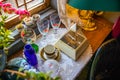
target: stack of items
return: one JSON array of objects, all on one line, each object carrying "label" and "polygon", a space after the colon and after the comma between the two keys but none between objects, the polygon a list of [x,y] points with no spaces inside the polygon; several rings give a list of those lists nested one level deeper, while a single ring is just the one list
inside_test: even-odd
[{"label": "stack of items", "polygon": [[41,50],[40,54],[41,58],[45,60],[48,59],[52,59],[59,60],[60,58],[60,54],[59,49],[55,47],[52,45],[47,45]]}]

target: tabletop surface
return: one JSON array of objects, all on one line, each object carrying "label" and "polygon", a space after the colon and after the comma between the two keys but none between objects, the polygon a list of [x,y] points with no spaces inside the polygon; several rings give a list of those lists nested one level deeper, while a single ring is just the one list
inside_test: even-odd
[{"label": "tabletop surface", "polygon": [[97,29],[93,31],[84,31],[83,29],[83,32],[87,38],[92,47],[93,51],[94,54],[95,52],[105,39],[110,33],[112,29],[113,23],[110,22],[103,18],[99,17],[96,18],[96,23]]},{"label": "tabletop surface", "polygon": [[[57,61],[60,63],[62,71],[61,69],[61,73],[66,73],[65,75],[61,74],[62,75],[62,79],[65,80],[74,80],[75,78],[82,70],[87,63],[95,52],[105,39],[111,31],[112,30],[112,26],[113,24],[107,21],[102,18],[97,18],[96,20],[97,24],[95,25],[97,25],[97,29],[94,31],[84,31],[83,29],[83,32],[87,38],[90,44],[88,48],[85,51],[80,57],[77,61],[75,61],[73,60],[62,52],[59,54],[61,54],[61,58],[60,61]],[[48,40],[47,42],[52,44],[56,44],[54,43],[58,41],[56,40],[59,40],[58,38],[61,38],[67,30],[66,28],[60,28],[60,30],[58,30],[59,36],[57,39],[55,38],[51,38],[55,36],[52,34],[51,34],[52,29],[49,33],[52,35],[49,35],[47,36]],[[42,38],[38,38],[36,42],[39,46],[41,51],[41,49],[46,45],[41,45],[40,40]],[[22,54],[23,52],[23,50],[21,50],[13,56],[9,57],[9,59],[13,58],[17,56],[19,55],[17,54]],[[41,59],[39,53],[36,55],[38,55],[38,59]]]},{"label": "tabletop surface", "polygon": [[[74,80],[81,71],[85,65],[89,60],[92,56],[92,49],[90,45],[89,45],[87,49],[83,53],[77,61],[75,61],[66,55],[61,51],[60,50],[60,54],[61,56],[59,61],[58,59],[58,63],[60,64],[60,71],[59,75],[61,76],[62,80]],[[57,41],[58,40],[67,32],[67,29],[65,28],[59,28],[58,30],[58,34],[53,35],[55,34],[53,34],[53,30],[51,30],[49,31],[49,35],[45,36],[47,37],[46,40],[47,43],[50,44],[54,45]],[[41,58],[40,53],[41,49],[46,45],[42,45],[41,43],[41,39],[39,37],[36,42],[37,44],[38,42],[40,50],[38,54],[37,53],[38,59],[42,59]],[[37,60],[39,61],[41,60]]]}]

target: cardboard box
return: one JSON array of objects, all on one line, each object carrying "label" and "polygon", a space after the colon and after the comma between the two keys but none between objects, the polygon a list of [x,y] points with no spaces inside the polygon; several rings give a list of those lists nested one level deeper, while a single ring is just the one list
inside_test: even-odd
[{"label": "cardboard box", "polygon": [[60,48],[61,52],[62,51],[74,60],[77,60],[84,51],[88,46],[89,44],[86,37],[82,34],[74,32],[70,30],[70,31],[63,36],[60,40],[57,41],[59,42],[56,42],[55,46],[59,48]]}]

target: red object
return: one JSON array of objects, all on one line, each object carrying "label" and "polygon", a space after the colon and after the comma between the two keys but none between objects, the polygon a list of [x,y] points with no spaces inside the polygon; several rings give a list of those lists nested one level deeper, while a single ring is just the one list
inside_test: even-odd
[{"label": "red object", "polygon": [[21,37],[24,37],[25,33],[25,31],[21,31]]},{"label": "red object", "polygon": [[48,32],[48,29],[45,29],[44,32]]},{"label": "red object", "polygon": [[112,33],[113,38],[118,38],[120,35],[120,15],[119,17],[113,26]]},{"label": "red object", "polygon": [[53,26],[58,26],[58,24],[53,24]]}]

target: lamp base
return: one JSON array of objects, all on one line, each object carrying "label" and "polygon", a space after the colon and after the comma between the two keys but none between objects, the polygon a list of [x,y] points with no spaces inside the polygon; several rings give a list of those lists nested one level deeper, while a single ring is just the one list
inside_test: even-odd
[{"label": "lamp base", "polygon": [[94,19],[94,18],[91,17],[87,19],[83,18],[81,18],[81,25],[80,23],[81,28],[87,31],[92,31],[96,29],[97,29],[96,22]]},{"label": "lamp base", "polygon": [[84,27],[81,26],[82,29],[86,31],[92,31],[97,29],[97,26],[92,27],[88,27],[82,26]]}]

